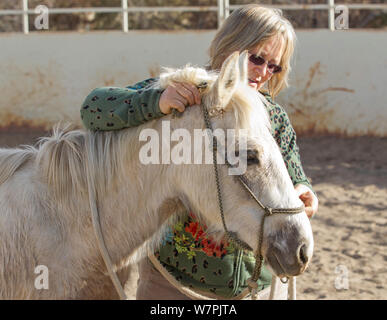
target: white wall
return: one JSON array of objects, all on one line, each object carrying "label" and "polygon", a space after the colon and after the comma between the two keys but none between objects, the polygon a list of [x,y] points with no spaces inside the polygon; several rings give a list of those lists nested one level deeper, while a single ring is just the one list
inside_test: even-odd
[{"label": "white wall", "polygon": [[278,100],[286,106],[291,116],[292,122],[299,132],[313,131],[323,133],[340,133],[350,135],[361,135],[366,134],[382,136],[387,136],[387,30],[383,31],[370,30],[366,31],[339,31],[333,32],[322,30],[320,31],[301,31],[297,32],[299,40],[295,64],[292,74],[291,87],[282,94]]},{"label": "white wall", "polygon": [[[61,120],[80,123],[79,110],[83,100],[92,89],[103,86],[125,86],[158,74],[161,66],[181,66],[188,62],[202,66],[207,60],[206,52],[215,31],[164,32],[146,31],[132,31],[126,34],[120,32],[62,33],[0,34],[0,127],[12,129],[19,126],[40,126],[49,127],[54,123]],[[371,30],[365,31],[340,31],[332,32],[325,30],[306,31],[298,30],[298,46],[291,78],[291,87],[278,98],[288,112],[298,133],[316,132],[321,133],[342,133],[350,135],[367,134],[387,136],[387,109],[384,94],[387,90],[387,32]]]}]

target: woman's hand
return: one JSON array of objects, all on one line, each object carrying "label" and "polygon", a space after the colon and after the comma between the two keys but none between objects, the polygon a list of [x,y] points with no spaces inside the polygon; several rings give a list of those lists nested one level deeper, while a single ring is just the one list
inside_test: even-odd
[{"label": "woman's hand", "polygon": [[174,83],[173,85],[169,85],[164,91],[161,95],[159,102],[160,111],[165,114],[171,113],[172,109],[176,109],[180,112],[183,112],[187,106],[190,106],[201,103],[201,98],[200,93],[198,89],[195,85],[187,83]]},{"label": "woman's hand", "polygon": [[298,184],[294,187],[299,197],[304,204],[305,206],[305,211],[308,217],[311,218],[317,212],[318,208],[318,199],[311,189],[306,186],[306,185],[302,184]]}]

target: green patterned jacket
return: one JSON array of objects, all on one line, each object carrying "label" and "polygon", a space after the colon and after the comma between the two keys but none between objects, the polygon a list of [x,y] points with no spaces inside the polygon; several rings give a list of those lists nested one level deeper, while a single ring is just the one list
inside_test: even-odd
[{"label": "green patterned jacket", "polygon": [[[161,247],[155,254],[163,266],[184,285],[215,294],[221,299],[236,296],[247,287],[246,280],[251,277],[255,262],[253,254],[239,249],[229,242],[216,243],[205,233],[206,227],[197,222],[194,213],[188,211],[186,216],[169,230],[165,236]],[[148,87],[156,79],[148,79],[134,85],[123,88],[104,87],[93,90],[86,98],[81,108],[81,118],[86,128],[92,130],[117,130],[129,127],[137,126],[147,121],[158,118],[164,115],[159,108],[159,99],[162,91]],[[284,109],[273,101],[270,96],[265,95],[269,103],[266,107],[270,117],[272,133],[280,149],[291,179],[294,185],[301,183],[312,188],[302,168],[297,144],[295,132]],[[267,268],[263,267],[258,283],[259,291],[270,285],[271,275]]]}]

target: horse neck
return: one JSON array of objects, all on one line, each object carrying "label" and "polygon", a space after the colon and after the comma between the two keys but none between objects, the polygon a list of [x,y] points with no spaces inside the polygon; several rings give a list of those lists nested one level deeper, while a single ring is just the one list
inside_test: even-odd
[{"label": "horse neck", "polygon": [[125,137],[121,137],[125,151],[120,153],[122,159],[117,159],[120,163],[114,173],[108,186],[105,186],[98,191],[98,205],[102,231],[106,245],[114,263],[119,264],[125,263],[134,250],[146,241],[150,241],[151,245],[155,245],[160,237],[161,231],[169,218],[178,211],[182,211],[181,203],[176,198],[174,187],[173,174],[166,165],[145,165],[141,163],[138,156],[142,145],[139,141],[139,133],[145,128],[157,128],[157,123],[149,123],[136,128],[129,129],[124,133]]},{"label": "horse neck", "polygon": [[[150,247],[157,246],[159,240],[163,233],[164,227],[170,223],[173,216],[186,212],[186,208],[180,200],[184,189],[183,184],[188,185],[187,181],[181,182],[187,174],[186,168],[182,165],[164,164],[142,164],[139,158],[140,149],[145,145],[139,142],[139,137],[142,130],[149,129],[155,130],[160,138],[164,135],[169,139],[173,130],[183,128],[187,130],[193,135],[194,128],[204,128],[204,121],[200,108],[194,107],[185,111],[182,117],[167,116],[157,121],[153,121],[135,128],[126,129],[120,137],[121,145],[118,147],[125,151],[119,153],[122,158],[118,160],[119,164],[111,179],[112,183],[107,186],[103,185],[104,192],[99,191],[99,204],[101,224],[106,244],[114,262],[119,263],[128,257],[137,248],[146,241],[150,241]],[[163,160],[162,155],[163,145],[159,139],[159,162]],[[167,135],[164,131],[169,120],[170,131]],[[174,146],[171,142],[171,151]],[[99,171],[103,172],[102,166]]]}]

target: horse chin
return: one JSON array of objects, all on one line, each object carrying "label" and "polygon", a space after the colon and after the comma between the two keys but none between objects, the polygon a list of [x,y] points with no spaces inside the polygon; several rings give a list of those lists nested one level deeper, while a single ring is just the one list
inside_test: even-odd
[{"label": "horse chin", "polygon": [[266,265],[271,272],[276,276],[280,278],[286,277],[297,276],[302,273],[298,271],[295,272],[283,266],[277,256],[278,255],[273,254],[269,254],[266,258]]}]

